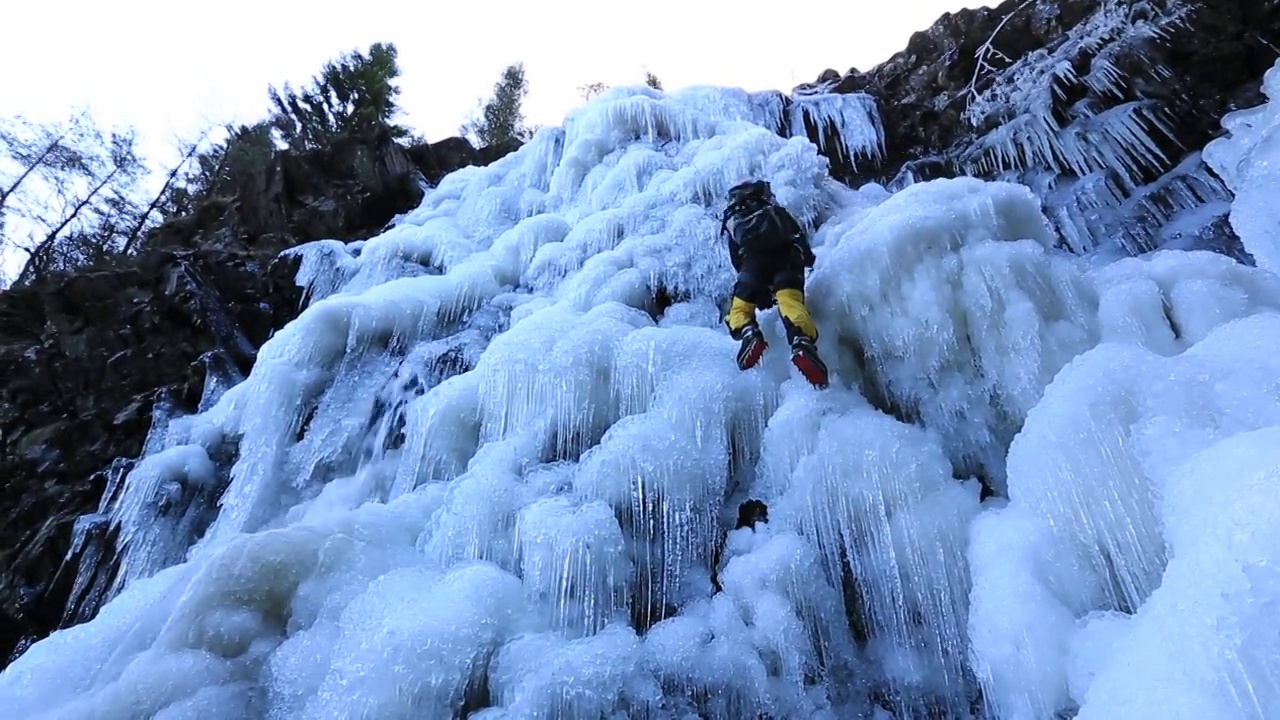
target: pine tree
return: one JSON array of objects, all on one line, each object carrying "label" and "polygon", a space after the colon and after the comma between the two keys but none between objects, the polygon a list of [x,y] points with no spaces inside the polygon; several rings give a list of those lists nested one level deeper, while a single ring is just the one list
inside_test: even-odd
[{"label": "pine tree", "polygon": [[268,91],[274,110],[270,122],[276,136],[288,147],[301,150],[329,146],[337,137],[367,135],[385,128],[397,139],[409,137],[409,130],[392,122],[400,110],[396,98],[400,91],[394,83],[400,72],[396,61],[397,51],[393,43],[374,43],[366,55],[354,51],[326,64],[319,76],[313,78],[310,86],[300,91],[295,90],[286,82],[282,93],[272,86]]},{"label": "pine tree", "polygon": [[528,84],[522,62],[516,62],[506,68],[494,87],[492,96],[480,108],[479,117],[474,117],[460,128],[461,135],[478,141],[481,146],[490,146],[514,139],[525,141],[532,137],[534,129],[525,125],[521,104],[528,93]]},{"label": "pine tree", "polygon": [[645,82],[647,86],[653,89],[661,91],[663,87],[659,79],[652,72],[646,71],[645,74]]}]

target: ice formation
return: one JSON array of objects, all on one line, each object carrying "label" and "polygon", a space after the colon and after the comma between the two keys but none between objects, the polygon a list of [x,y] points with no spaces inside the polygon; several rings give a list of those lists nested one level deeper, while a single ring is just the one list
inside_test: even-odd
[{"label": "ice formation", "polygon": [[1235,195],[1230,217],[1232,226],[1259,267],[1280,273],[1280,235],[1274,231],[1280,220],[1280,211],[1275,201],[1280,185],[1280,171],[1275,160],[1280,143],[1280,69],[1273,67],[1265,75],[1262,88],[1269,101],[1257,107],[1233,112],[1224,117],[1222,125],[1228,134],[1209,143],[1203,153],[1206,161],[1223,180]]},{"label": "ice formation", "polygon": [[[147,455],[110,495],[102,517],[121,533],[120,589],[93,619],[38,642],[0,675],[0,715],[25,718],[719,718],[1054,717],[1261,717],[1279,702],[1275,616],[1280,555],[1280,275],[1211,253],[1171,251],[1106,263],[1057,251],[1052,225],[1026,186],[966,178],[850,190],[833,182],[816,144],[783,130],[777,97],[703,87],[680,93],[616,88],[493,165],[454,172],[382,235],[357,243],[317,242],[297,250],[309,307],[262,348],[248,379],[210,397],[209,407],[158,426]],[[715,229],[724,191],[750,176],[762,176],[814,234],[817,262],[808,293],[835,383],[825,392],[808,387],[788,363],[775,310],[760,316],[773,349],[758,368],[740,373],[720,318],[734,276]],[[1237,118],[1235,134],[1215,155],[1247,174],[1280,161],[1269,135]],[[854,152],[875,154],[881,138],[850,107],[822,110]],[[1277,241],[1253,196],[1242,194],[1231,216],[1256,248]],[[736,508],[749,498],[768,504],[768,520],[735,528]]]},{"label": "ice formation", "polygon": [[[1116,55],[1138,44],[1166,37],[1168,28],[1186,15],[1187,6],[1178,0],[1162,3],[1128,3],[1105,0],[1096,11],[1069,31],[1058,44],[1031,52],[1008,67],[997,72],[982,92],[974,91],[964,113],[965,119],[977,128],[997,122],[993,131],[976,147],[967,162],[976,170],[1018,169],[1034,164],[1083,175],[1095,170],[1110,169],[1124,182],[1132,183],[1140,171],[1162,159],[1148,133],[1162,130],[1162,118],[1146,112],[1146,105],[1134,102],[1121,103],[1099,115],[1096,108],[1084,103],[1072,105],[1066,122],[1054,115],[1068,87],[1081,84],[1099,96],[1123,97],[1122,90],[1135,78],[1126,78],[1115,66]],[[986,44],[998,47],[1001,23]],[[1149,70],[1158,75],[1163,69],[1155,66]],[[1032,12],[1020,6],[1015,12]]]},{"label": "ice formation", "polygon": [[[1122,54],[1153,42],[1167,42],[1171,28],[1185,21],[1190,5],[1182,0],[1102,1],[1093,13],[1066,32],[1059,42],[1025,54],[1012,62],[999,51],[1006,22],[1015,14],[1044,11],[1052,5],[1021,3],[1000,23],[979,50],[964,117],[980,136],[955,160],[958,167],[971,174],[1050,185],[1041,191],[1065,246],[1082,253],[1110,245],[1134,255],[1145,252],[1159,228],[1177,215],[1222,198],[1196,176],[1184,180],[1175,160],[1160,150],[1160,141],[1174,137],[1171,119],[1159,104],[1128,91],[1139,78],[1125,76],[1116,65]],[[1142,68],[1157,85],[1166,79],[1168,70],[1154,63]],[[1161,196],[1154,202],[1141,202],[1150,195]]]},{"label": "ice formation", "polygon": [[789,105],[789,127],[793,136],[809,137],[816,136],[820,150],[856,168],[859,158],[878,162],[884,150],[884,131],[874,97],[859,93],[841,94],[824,93],[820,94],[797,94]]}]

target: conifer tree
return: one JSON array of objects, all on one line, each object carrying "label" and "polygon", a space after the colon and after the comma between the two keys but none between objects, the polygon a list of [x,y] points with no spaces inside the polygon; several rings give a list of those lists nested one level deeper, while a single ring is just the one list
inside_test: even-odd
[{"label": "conifer tree", "polygon": [[286,82],[282,92],[271,86],[269,94],[274,109],[270,122],[277,138],[289,148],[303,150],[328,146],[338,137],[345,135],[368,135],[384,128],[396,139],[409,137],[409,130],[394,123],[393,119],[399,112],[397,97],[400,91],[394,82],[400,73],[395,45],[388,43],[374,43],[367,55],[354,51],[326,64],[308,87],[298,92]]},{"label": "conifer tree", "polygon": [[517,62],[505,68],[499,80],[495,83],[491,97],[480,107],[478,117],[474,117],[460,128],[461,134],[476,141],[482,146],[490,146],[514,139],[525,141],[532,137],[534,129],[526,126],[521,104],[528,93],[528,83],[522,62]]}]

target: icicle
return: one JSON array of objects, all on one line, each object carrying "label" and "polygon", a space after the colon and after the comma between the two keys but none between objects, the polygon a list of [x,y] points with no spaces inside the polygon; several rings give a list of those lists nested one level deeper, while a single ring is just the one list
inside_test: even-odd
[{"label": "icicle", "polygon": [[691,86],[668,94],[676,105],[693,109],[718,123],[747,122],[754,122],[758,112],[756,102],[752,94],[740,89],[709,86]]},{"label": "icicle", "polygon": [[449,481],[462,474],[480,444],[480,374],[468,373],[444,381],[434,389],[407,404],[405,408],[404,440],[393,486],[387,495],[390,500],[399,497],[426,483]]},{"label": "icicle", "polygon": [[786,128],[787,116],[786,111],[789,100],[786,95],[778,91],[763,91],[754,93],[750,96],[754,111],[753,121],[779,135],[787,135]]},{"label": "icicle", "polygon": [[131,583],[177,561],[196,538],[195,532],[200,529],[200,518],[209,511],[218,490],[215,466],[202,447],[180,446],[145,457],[125,476],[118,501],[111,503],[107,509],[110,527],[118,531],[116,543],[120,559],[120,566],[110,592],[114,594]]},{"label": "icicle", "polygon": [[681,107],[672,102],[640,94],[615,99],[602,97],[585,107],[568,128],[566,141],[568,155],[579,151],[579,138],[614,137],[627,140],[638,140],[651,143],[670,141],[682,143],[709,137],[715,132],[715,121],[710,117]]},{"label": "icicle", "polygon": [[[868,94],[847,94],[800,95],[791,100],[789,122],[792,136],[808,137],[807,123],[815,128],[817,133],[816,143],[823,152],[834,150],[851,160],[861,157],[878,162],[884,151],[884,133],[875,99]],[[827,148],[827,139],[829,132],[839,139],[837,148]]]},{"label": "icicle", "polygon": [[624,535],[610,506],[600,502],[577,504],[565,497],[555,497],[536,502],[521,512],[515,536],[522,576],[532,600],[544,603],[548,608],[553,629],[573,636],[592,635],[615,621],[626,621],[628,612],[630,568],[626,559]]},{"label": "icicle", "polygon": [[[1115,73],[1112,58],[1122,52],[1131,52],[1143,42],[1167,38],[1167,30],[1187,17],[1190,7],[1187,3],[1175,0],[1154,8],[1147,6],[1154,14],[1150,19],[1136,21],[1132,18],[1133,4],[1121,2],[1103,2],[1098,9],[1069,31],[1063,40],[1051,48],[1042,48],[1027,54],[1008,67],[996,73],[989,86],[982,94],[971,97],[963,116],[973,127],[981,127],[990,120],[1006,121],[1023,112],[1048,117],[1054,96],[1064,84],[1073,84],[1082,80],[1092,89],[1101,93],[1115,93],[1123,89],[1115,83],[1124,82]],[[1082,57],[1092,60],[1090,71],[1080,78],[1074,69],[1074,61]],[[998,46],[1000,41],[998,34],[988,41]]]},{"label": "icicle", "polygon": [[[971,98],[964,116],[974,127],[994,126],[960,157],[958,163],[967,174],[1004,175],[1023,181],[1041,171],[1078,176],[1077,194],[1061,188],[1046,196],[1048,212],[1053,216],[1068,246],[1079,252],[1089,251],[1108,239],[1113,230],[1105,212],[1124,203],[1144,184],[1149,173],[1165,171],[1169,162],[1154,138],[1174,136],[1169,121],[1152,111],[1152,104],[1134,101],[1103,109],[1104,100],[1123,99],[1127,84],[1136,79],[1122,77],[1116,66],[1116,57],[1133,51],[1142,42],[1166,38],[1169,29],[1184,19],[1189,6],[1178,1],[1138,10],[1125,3],[1105,3],[1052,48],[1036,50],[996,74],[986,91]],[[1083,84],[1095,95],[1062,108],[1069,87]],[[1122,242],[1128,248],[1148,247],[1150,240],[1126,234]],[[1157,81],[1168,74],[1168,68],[1154,67],[1147,72]],[[1080,62],[1088,62],[1088,71],[1082,74],[1075,69]],[[1135,12],[1149,12],[1149,17],[1134,17]],[[1056,118],[1065,114],[1065,126]]]},{"label": "icicle", "polygon": [[199,362],[205,367],[205,379],[200,400],[197,407],[197,412],[203,412],[215,406],[227,390],[243,381],[244,377],[236,366],[236,361],[221,349],[215,349],[200,355]]},{"label": "icicle", "polygon": [[1280,179],[1273,153],[1280,117],[1280,63],[1276,63],[1264,74],[1262,88],[1269,101],[1259,107],[1235,111],[1223,118],[1222,125],[1228,134],[1209,143],[1204,150],[1204,158],[1235,196],[1230,216],[1230,222],[1242,245],[1259,267],[1272,272],[1280,272],[1280,239],[1276,238],[1273,231],[1280,217],[1274,199]]},{"label": "icicle", "polygon": [[525,163],[519,166],[516,172],[524,179],[527,186],[547,193],[550,189],[551,178],[563,159],[566,147],[566,130],[560,127],[541,127],[527,144],[518,150],[527,158]]},{"label": "icicle", "polygon": [[[912,429],[872,412],[855,412],[827,418],[817,436],[814,451],[796,465],[791,487],[777,504],[777,509],[794,518],[803,534],[817,548],[828,579],[841,588],[845,607],[861,615],[854,622],[864,622],[871,655],[880,658],[888,687],[909,698],[941,697],[943,704],[958,708],[967,702],[969,690],[964,668],[968,584],[963,542],[955,539],[948,528],[963,527],[977,511],[976,488],[964,488],[953,483],[948,460]],[[905,466],[890,459],[896,452],[913,459]],[[906,714],[925,710],[919,706],[899,709]],[[850,578],[851,585],[839,585],[840,578]],[[789,433],[781,425],[774,432]]]},{"label": "icicle", "polygon": [[[1108,170],[1094,171],[1087,176],[1041,192],[1048,210],[1072,251],[1087,254],[1109,245],[1126,255],[1136,255],[1156,249],[1169,242],[1173,236],[1196,232],[1225,211],[1225,204],[1230,202],[1230,192],[1203,164],[1198,153],[1194,153],[1151,183],[1132,189],[1115,180],[1116,173]],[[1180,216],[1185,222],[1174,223]]]},{"label": "icicle", "polygon": [[586,453],[574,489],[590,498],[610,503],[623,519],[623,529],[632,541],[630,552],[634,563],[633,590],[633,623],[644,629],[672,613],[684,599],[685,593],[692,589],[685,578],[690,572],[709,572],[718,521],[718,506],[723,497],[728,462],[726,445],[699,445],[694,428],[650,414],[630,416],[613,425],[599,445]]}]

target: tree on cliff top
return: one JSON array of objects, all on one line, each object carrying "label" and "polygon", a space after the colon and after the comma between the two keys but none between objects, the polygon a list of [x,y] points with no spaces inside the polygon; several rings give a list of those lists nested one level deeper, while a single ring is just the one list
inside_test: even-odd
[{"label": "tree on cliff top", "polygon": [[[584,100],[589,101],[609,90],[611,87],[602,82],[597,81],[583,85],[578,87],[579,94]],[[658,77],[651,72],[645,70],[644,77],[644,84],[650,88],[657,90],[662,91],[663,87]]]},{"label": "tree on cliff top", "polygon": [[594,82],[578,87],[579,93],[583,99],[588,101],[604,93],[610,87],[602,82]]},{"label": "tree on cliff top", "polygon": [[366,55],[355,50],[327,63],[304,90],[296,90],[286,83],[282,90],[268,88],[273,110],[268,118],[249,124],[227,124],[222,129],[225,139],[197,152],[191,167],[166,195],[164,209],[166,218],[192,213],[205,199],[234,196],[242,180],[271,162],[280,143],[293,150],[324,149],[341,137],[371,137],[384,128],[395,139],[410,139],[410,130],[392,121],[400,111],[396,98],[400,91],[393,83],[400,73],[397,61],[397,51],[393,44],[374,43]]},{"label": "tree on cliff top", "polygon": [[478,117],[474,116],[459,129],[462,136],[478,142],[480,146],[489,146],[515,139],[525,141],[532,137],[535,128],[525,126],[522,104],[529,91],[523,63],[517,62],[505,68],[499,80],[495,83],[492,96],[479,108]]},{"label": "tree on cliff top", "polygon": [[397,139],[409,137],[409,129],[392,122],[401,111],[396,98],[400,91],[394,82],[400,73],[395,45],[390,43],[374,43],[367,54],[353,51],[327,63],[307,88],[297,92],[286,82],[282,93],[273,86],[268,90],[274,111],[269,121],[279,140],[292,149],[303,150],[328,146],[340,135],[369,135],[384,127]]},{"label": "tree on cliff top", "polygon": [[234,196],[242,180],[271,162],[277,150],[277,142],[295,150],[325,149],[342,136],[370,137],[384,128],[396,139],[410,139],[410,130],[392,121],[400,111],[396,98],[400,91],[393,83],[400,73],[394,44],[377,43],[371,46],[367,55],[354,51],[326,64],[305,89],[297,91],[286,82],[282,92],[273,87],[268,90],[273,108],[269,118],[250,124],[228,124],[222,127],[226,139],[198,151],[191,167],[165,198],[164,214],[167,218],[191,213],[206,199]]},{"label": "tree on cliff top", "polygon": [[208,198],[234,196],[243,179],[270,163],[280,144],[299,150],[322,149],[344,136],[368,137],[386,130],[396,139],[410,138],[409,130],[393,122],[399,110],[394,80],[400,75],[393,44],[372,44],[367,54],[352,52],[326,64],[301,92],[286,84],[282,92],[270,87],[271,116],[255,124],[226,125],[224,141],[182,141],[177,163],[161,169],[155,192],[148,186],[152,171],[137,154],[134,131],[103,132],[87,112],[74,113],[67,121],[40,123],[22,117],[0,118],[0,261],[0,288],[4,287],[19,258],[26,258],[14,282],[24,284],[47,275],[91,265],[114,255],[132,252],[151,229],[167,219],[191,213]]}]

